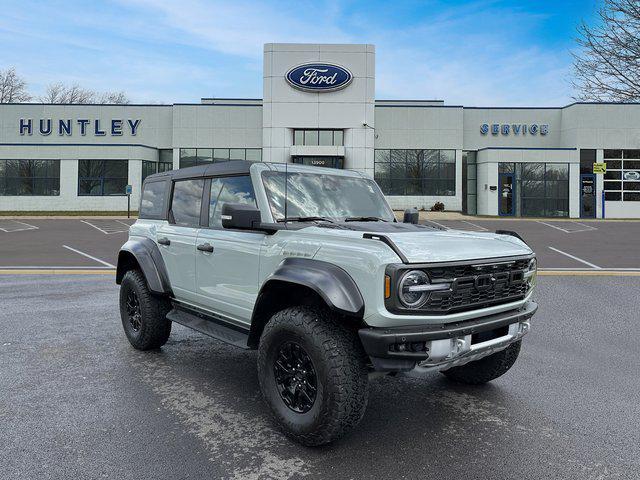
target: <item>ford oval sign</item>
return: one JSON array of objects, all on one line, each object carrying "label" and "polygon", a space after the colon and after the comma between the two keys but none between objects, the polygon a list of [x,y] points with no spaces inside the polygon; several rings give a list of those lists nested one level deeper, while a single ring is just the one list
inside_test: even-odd
[{"label": "ford oval sign", "polygon": [[344,88],[350,84],[353,79],[352,73],[344,67],[338,65],[325,63],[308,63],[291,68],[285,75],[287,82],[295,88],[305,91],[312,92],[326,92],[338,90]]}]

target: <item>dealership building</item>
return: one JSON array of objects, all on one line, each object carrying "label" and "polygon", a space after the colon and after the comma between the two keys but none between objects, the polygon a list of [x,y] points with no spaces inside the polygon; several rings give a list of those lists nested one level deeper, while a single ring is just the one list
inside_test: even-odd
[{"label": "dealership building", "polygon": [[269,162],[287,162],[357,170],[375,178],[393,208],[428,208],[441,201],[448,210],[480,215],[597,218],[640,218],[640,104],[576,103],[560,107],[470,107],[450,105],[441,100],[375,100],[375,46],[369,45],[268,44],[264,45],[263,98],[203,98],[200,103],[164,105],[98,105],[0,104],[0,211],[122,211],[127,209],[126,186],[131,185],[131,205],[137,206],[143,179],[151,173],[207,163],[240,159]]}]

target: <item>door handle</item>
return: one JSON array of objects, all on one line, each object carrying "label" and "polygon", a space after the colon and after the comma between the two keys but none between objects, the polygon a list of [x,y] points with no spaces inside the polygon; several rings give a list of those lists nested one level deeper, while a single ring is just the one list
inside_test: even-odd
[{"label": "door handle", "polygon": [[161,237],[163,238],[159,238],[157,241],[158,244],[167,246],[170,245],[171,242],[170,241],[167,237]]},{"label": "door handle", "polygon": [[204,244],[197,245],[197,248],[199,251],[211,253],[214,251],[214,247],[208,243],[204,243]]}]

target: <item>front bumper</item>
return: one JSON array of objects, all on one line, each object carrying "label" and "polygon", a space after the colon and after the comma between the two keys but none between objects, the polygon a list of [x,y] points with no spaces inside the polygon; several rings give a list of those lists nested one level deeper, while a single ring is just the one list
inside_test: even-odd
[{"label": "front bumper", "polygon": [[375,370],[384,371],[410,370],[418,366],[422,368],[437,368],[441,370],[473,361],[501,350],[520,339],[529,331],[531,318],[538,308],[535,302],[527,301],[520,308],[467,321],[421,326],[390,328],[364,328],[358,331],[363,347],[371,360]]}]

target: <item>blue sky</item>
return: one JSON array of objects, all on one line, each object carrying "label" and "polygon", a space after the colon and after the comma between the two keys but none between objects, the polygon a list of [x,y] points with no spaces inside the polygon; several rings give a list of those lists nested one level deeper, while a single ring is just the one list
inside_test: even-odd
[{"label": "blue sky", "polygon": [[538,0],[494,1],[297,1],[283,2],[261,1],[152,0],[76,1],[0,1],[0,69],[13,66],[25,77],[33,94],[39,95],[51,81],[75,82],[95,90],[125,90],[135,103],[198,102],[201,97],[262,97],[262,50],[264,42],[371,43],[376,44],[376,99],[442,99],[449,104],[473,106],[510,105],[561,105],[571,102],[571,55],[577,25],[581,19],[593,20],[598,6],[597,0],[547,2]]}]

